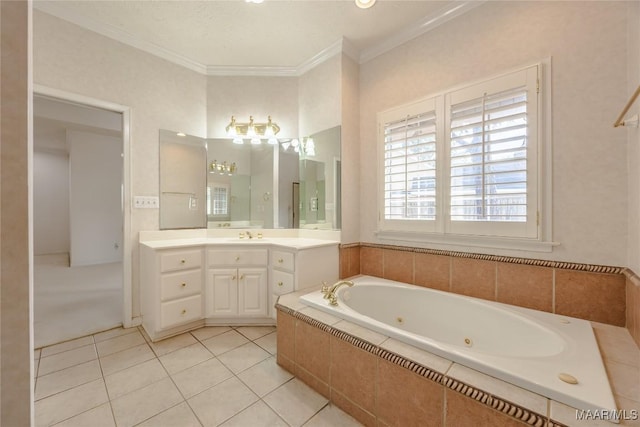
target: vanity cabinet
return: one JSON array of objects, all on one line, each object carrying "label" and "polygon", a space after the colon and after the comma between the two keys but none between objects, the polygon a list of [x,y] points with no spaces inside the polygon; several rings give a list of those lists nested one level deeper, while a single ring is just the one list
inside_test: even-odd
[{"label": "vanity cabinet", "polygon": [[238,319],[265,318],[269,315],[268,298],[268,271],[267,267],[268,249],[262,249],[228,248],[230,249],[209,249],[207,256],[208,263],[206,305],[206,318]]},{"label": "vanity cabinet", "polygon": [[187,244],[188,239],[140,242],[140,288],[142,324],[151,339],[155,341],[206,325],[274,325],[276,312],[274,306],[279,296],[309,287],[319,286],[322,282],[333,283],[338,280],[338,242],[327,244],[316,240],[280,239],[276,245],[273,238],[270,242],[223,243],[214,239],[199,239],[198,244]]},{"label": "vanity cabinet", "polygon": [[204,318],[203,303],[203,282],[204,247],[193,247],[177,249],[155,250],[141,245],[140,257],[141,261],[141,308],[143,315],[142,323],[145,329],[152,339],[170,335],[189,326],[192,323],[200,321]]}]

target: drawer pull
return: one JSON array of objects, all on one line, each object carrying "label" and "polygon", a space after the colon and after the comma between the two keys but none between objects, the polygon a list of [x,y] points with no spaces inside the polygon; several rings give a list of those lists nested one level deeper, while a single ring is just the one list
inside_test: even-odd
[{"label": "drawer pull", "polygon": [[181,283],[181,287],[183,288],[186,287],[186,283],[182,282],[184,283]]},{"label": "drawer pull", "polygon": [[186,262],[186,260],[185,259],[181,259],[180,262],[181,264],[185,264]]},{"label": "drawer pull", "polygon": [[277,285],[280,287],[284,286],[283,285],[283,283],[281,280],[280,283],[279,281]]},{"label": "drawer pull", "polygon": [[183,309],[181,313],[183,315],[187,313],[187,310],[185,309]]},{"label": "drawer pull", "polygon": [[283,263],[284,261],[281,257],[279,260],[278,258],[278,263]]}]

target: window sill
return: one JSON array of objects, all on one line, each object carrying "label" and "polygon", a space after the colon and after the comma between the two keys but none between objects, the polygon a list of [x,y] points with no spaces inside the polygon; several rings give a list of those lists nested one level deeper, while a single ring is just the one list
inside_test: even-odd
[{"label": "window sill", "polygon": [[459,247],[459,249],[467,249],[470,247],[481,249],[494,249],[513,250],[537,252],[552,252],[553,248],[561,244],[557,242],[548,242],[530,239],[499,237],[460,235],[433,233],[380,230],[375,233],[378,238],[382,240],[390,240],[415,243],[428,243],[442,245]]}]

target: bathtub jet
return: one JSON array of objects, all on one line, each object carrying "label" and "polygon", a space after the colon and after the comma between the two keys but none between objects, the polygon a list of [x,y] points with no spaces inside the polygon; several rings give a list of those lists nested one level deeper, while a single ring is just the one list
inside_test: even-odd
[{"label": "bathtub jet", "polygon": [[581,410],[618,413],[591,325],[588,321],[459,295],[368,276],[361,276],[354,279],[349,287],[333,286],[332,298],[327,298],[328,288],[302,296],[301,302],[364,327],[422,349],[447,359]]}]

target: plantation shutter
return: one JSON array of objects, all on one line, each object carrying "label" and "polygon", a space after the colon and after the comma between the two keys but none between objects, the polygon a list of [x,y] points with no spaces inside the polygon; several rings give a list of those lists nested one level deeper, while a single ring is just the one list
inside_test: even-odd
[{"label": "plantation shutter", "polygon": [[384,216],[386,220],[436,220],[436,114],[433,110],[414,114],[409,114],[402,118],[384,124]]}]

